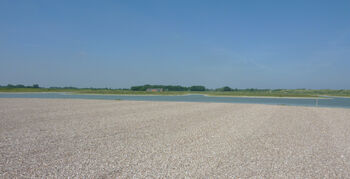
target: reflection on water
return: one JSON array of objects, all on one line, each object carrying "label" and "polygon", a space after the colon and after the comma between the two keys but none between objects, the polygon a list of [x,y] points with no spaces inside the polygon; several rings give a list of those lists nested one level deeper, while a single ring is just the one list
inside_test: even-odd
[{"label": "reflection on water", "polygon": [[194,102],[208,102],[231,103],[245,103],[268,104],[282,105],[303,106],[314,106],[318,105],[320,107],[337,107],[350,108],[350,98],[345,98],[333,97],[326,99],[318,99],[318,101],[315,99],[291,98],[263,98],[241,97],[212,97],[201,95],[194,95],[172,96],[141,96],[107,95],[84,95],[80,94],[60,93],[0,93],[0,98],[63,98],[86,99],[95,99],[118,100],[126,100],[149,101],[171,101]]}]

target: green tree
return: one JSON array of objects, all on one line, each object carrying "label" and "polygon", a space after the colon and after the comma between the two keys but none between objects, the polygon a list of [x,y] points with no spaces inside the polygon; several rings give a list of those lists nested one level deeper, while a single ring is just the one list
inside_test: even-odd
[{"label": "green tree", "polygon": [[190,89],[190,91],[204,91],[207,89],[203,86],[191,86]]},{"label": "green tree", "polygon": [[223,91],[232,91],[232,89],[230,87],[226,86],[224,88],[223,86]]}]

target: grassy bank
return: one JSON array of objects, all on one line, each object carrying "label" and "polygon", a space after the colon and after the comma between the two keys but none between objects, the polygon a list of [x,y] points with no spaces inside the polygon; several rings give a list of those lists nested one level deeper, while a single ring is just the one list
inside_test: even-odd
[{"label": "grassy bank", "polygon": [[201,94],[211,96],[244,96],[275,97],[307,97],[330,96],[337,96],[350,97],[350,90],[309,90],[303,89],[281,90],[247,90],[225,91],[203,91],[199,92],[195,91],[170,91],[158,92],[136,91],[128,90],[106,89],[66,89],[44,88],[0,88],[0,92],[69,92],[83,94],[105,94],[128,95],[176,95],[197,94]]}]

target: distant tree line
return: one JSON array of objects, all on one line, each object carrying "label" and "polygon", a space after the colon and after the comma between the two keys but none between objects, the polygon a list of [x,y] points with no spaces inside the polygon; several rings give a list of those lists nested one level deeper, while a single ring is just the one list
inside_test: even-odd
[{"label": "distant tree line", "polygon": [[[221,88],[213,89],[209,89],[204,86],[199,85],[195,86],[185,87],[187,86],[173,85],[153,85],[145,84],[147,85],[137,86],[132,86],[130,89],[126,88],[115,89],[113,88],[92,88],[94,87],[86,88],[80,88],[71,86],[61,87],[50,87],[45,89],[69,89],[76,90],[80,89],[93,90],[124,90],[141,91],[145,91],[150,88],[161,88],[165,91],[225,91],[237,91],[254,92],[258,91],[261,92],[265,91],[280,92],[284,91],[284,89],[272,89],[274,90],[268,89],[258,89],[254,88],[242,89],[238,89],[236,88],[234,89],[228,86],[225,86]],[[46,87],[41,87],[37,84],[29,85],[27,86],[22,84],[12,85],[14,84],[9,84],[5,86],[0,86],[0,88],[44,88]],[[299,89],[302,90],[306,90],[304,89]]]},{"label": "distant tree line", "polygon": [[207,89],[203,86],[193,86],[189,87],[190,91],[204,91]]},{"label": "distant tree line", "polygon": [[215,91],[238,91],[251,92],[255,92],[260,91],[258,92],[267,91],[283,91],[283,89],[260,89],[254,88],[238,89],[236,88],[234,89],[228,86],[223,86],[225,87],[215,89]]},{"label": "distant tree line", "polygon": [[40,88],[38,84],[34,84],[29,86],[27,86],[20,84],[15,85],[11,84],[6,85],[8,86],[1,86],[0,84],[0,88]]},{"label": "distant tree line", "polygon": [[74,87],[66,86],[68,87],[48,87],[51,89],[78,89],[80,88]]},{"label": "distant tree line", "polygon": [[69,86],[63,87],[57,87],[53,86],[55,87],[49,87],[49,89],[71,89],[76,90],[74,89],[89,90],[131,90],[127,88],[96,88],[92,87],[86,88],[81,88]]},{"label": "distant tree line", "polygon": [[205,86],[194,86],[188,87],[177,85],[176,86],[172,85],[152,85],[146,84],[148,85],[136,86],[132,86],[130,89],[134,91],[145,91],[150,88],[161,88],[165,91],[204,91],[206,90]]},{"label": "distant tree line", "polygon": [[[16,84],[18,85],[9,84],[7,85],[0,85],[0,89],[4,90],[9,89],[27,88],[44,90],[45,89],[52,89],[53,91],[61,89],[68,91],[71,90],[73,91],[78,90],[95,90],[101,92],[116,90],[130,91],[128,90],[137,91],[145,91],[149,88],[161,88],[165,91],[207,91],[228,92],[232,92],[236,94],[276,94],[280,95],[291,94],[296,94],[300,95],[304,94],[313,95],[319,95],[350,96],[350,89],[329,90],[331,89],[318,89],[320,90],[314,89],[261,89],[253,88],[241,89],[233,88],[226,86],[220,88],[214,89],[209,89],[204,86],[199,85],[195,86],[185,87],[187,86],[173,85],[148,85],[150,84],[139,86],[133,86],[130,88],[118,88],[120,89],[112,88],[92,88],[94,87],[86,88],[79,88],[70,86],[64,87],[41,87],[37,84],[29,85]],[[229,94],[231,93],[226,93]]]}]

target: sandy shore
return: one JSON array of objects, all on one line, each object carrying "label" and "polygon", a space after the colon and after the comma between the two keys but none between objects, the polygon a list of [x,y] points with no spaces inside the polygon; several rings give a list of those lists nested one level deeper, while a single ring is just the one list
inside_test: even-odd
[{"label": "sandy shore", "polygon": [[61,99],[0,99],[0,178],[28,177],[91,178],[105,177],[122,178],[160,178],[203,178],[252,177],[277,178],[281,177],[300,178],[350,178],[350,109],[301,107],[248,104],[165,102],[151,102]]}]

